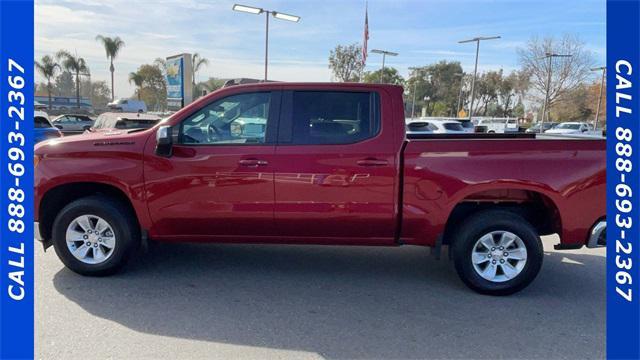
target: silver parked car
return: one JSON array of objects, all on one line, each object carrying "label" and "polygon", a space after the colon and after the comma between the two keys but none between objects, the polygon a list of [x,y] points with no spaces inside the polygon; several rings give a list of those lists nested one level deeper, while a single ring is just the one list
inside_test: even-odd
[{"label": "silver parked car", "polygon": [[74,114],[70,114],[68,115],[61,115],[57,117],[52,120],[52,124],[66,134],[71,133],[81,133],[85,131],[90,129],[94,124],[94,120],[90,117],[86,115]]}]

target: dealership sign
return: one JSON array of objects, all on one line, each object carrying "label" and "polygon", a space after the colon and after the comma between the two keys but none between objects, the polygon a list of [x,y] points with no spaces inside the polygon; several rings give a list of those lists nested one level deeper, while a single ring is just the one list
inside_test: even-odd
[{"label": "dealership sign", "polygon": [[166,58],[166,72],[167,94],[167,105],[170,110],[178,110],[192,102],[193,98],[193,90],[191,81],[192,75],[192,67],[191,54],[181,54]]}]

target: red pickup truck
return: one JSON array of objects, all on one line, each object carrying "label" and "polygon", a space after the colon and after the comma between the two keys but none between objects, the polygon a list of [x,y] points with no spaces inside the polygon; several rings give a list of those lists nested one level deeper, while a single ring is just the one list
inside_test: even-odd
[{"label": "red pickup truck", "polygon": [[166,241],[396,246],[400,245],[447,246],[463,283],[480,293],[500,295],[513,293],[526,287],[538,274],[544,257],[540,235],[559,234],[558,250],[605,245],[605,141],[597,140],[534,139],[535,135],[499,134],[406,135],[402,87],[387,85],[350,84],[269,83],[229,87],[208,95],[150,129],[124,129],[52,140],[39,144],[35,150],[35,181],[36,237],[47,247],[53,245],[59,257],[69,269],[84,275],[109,275],[120,269],[148,240]]}]

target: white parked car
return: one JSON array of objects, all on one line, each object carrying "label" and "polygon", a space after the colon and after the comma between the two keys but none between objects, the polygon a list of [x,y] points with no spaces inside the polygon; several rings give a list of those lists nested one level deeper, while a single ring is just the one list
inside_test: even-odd
[{"label": "white parked car", "polygon": [[519,127],[517,119],[513,118],[514,119],[500,118],[494,119],[482,119],[478,121],[477,126],[486,129],[485,133],[513,133],[519,131]]},{"label": "white parked car", "polygon": [[565,135],[572,134],[595,134],[595,132],[592,125],[584,122],[565,122],[559,124],[555,127],[549,130],[545,131],[545,134],[561,134]]},{"label": "white parked car", "polygon": [[122,112],[136,113],[145,112],[147,111],[147,107],[144,101],[132,99],[119,99],[106,105],[110,110]]},{"label": "white parked car", "polygon": [[407,123],[407,133],[416,134],[445,134],[466,133],[465,129],[460,122],[451,120],[438,120],[426,119],[424,120],[413,120]]}]

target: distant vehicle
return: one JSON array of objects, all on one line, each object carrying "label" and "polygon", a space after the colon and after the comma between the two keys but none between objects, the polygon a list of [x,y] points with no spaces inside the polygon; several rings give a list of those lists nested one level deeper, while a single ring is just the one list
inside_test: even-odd
[{"label": "distant vehicle", "polygon": [[63,136],[62,132],[51,124],[49,120],[48,116],[45,112],[36,110],[34,113],[34,143],[36,143],[53,138],[58,138]]},{"label": "distant vehicle", "polygon": [[507,133],[518,132],[519,128],[517,119],[501,118],[496,118],[494,119],[483,119],[479,120],[477,126],[486,128],[486,133]]},{"label": "distant vehicle", "polygon": [[[554,122],[545,122],[542,128],[543,132],[554,128],[560,123]],[[525,132],[528,133],[539,133],[540,131],[540,123],[538,123],[528,128]]]},{"label": "distant vehicle", "polygon": [[59,129],[64,133],[80,133],[90,129],[93,126],[94,120],[87,115],[73,114],[68,115],[61,115],[52,120],[52,124]]},{"label": "distant vehicle", "polygon": [[413,134],[418,134],[422,133],[431,134],[443,134],[466,133],[465,129],[461,123],[457,121],[449,120],[430,120],[415,120],[407,124],[407,132]]},{"label": "distant vehicle", "polygon": [[570,134],[584,134],[595,133],[592,125],[584,122],[567,122],[559,124],[555,127],[549,130],[545,131],[545,134],[561,134],[565,135]]},{"label": "distant vehicle", "polygon": [[140,100],[128,99],[120,99],[107,104],[107,108],[117,111],[126,112],[147,112],[147,107],[144,101]]},{"label": "distant vehicle", "polygon": [[162,119],[157,116],[147,114],[135,113],[102,113],[96,120],[90,130],[93,131],[115,129],[147,129],[152,127]]},{"label": "distant vehicle", "polygon": [[[72,109],[80,109],[89,112],[93,111],[93,107],[90,98],[80,98],[80,105],[78,108],[78,101],[76,97],[52,96],[51,101],[51,109],[64,111]],[[35,101],[44,105],[48,108],[49,104],[49,100],[48,96],[34,96]]]},{"label": "distant vehicle", "polygon": [[34,101],[34,109],[37,110],[45,110],[49,107],[45,104],[41,103],[37,101]]},{"label": "distant vehicle", "polygon": [[475,125],[472,121],[468,120],[459,120],[458,122],[461,124],[465,132],[470,133],[474,133],[475,131]]}]

